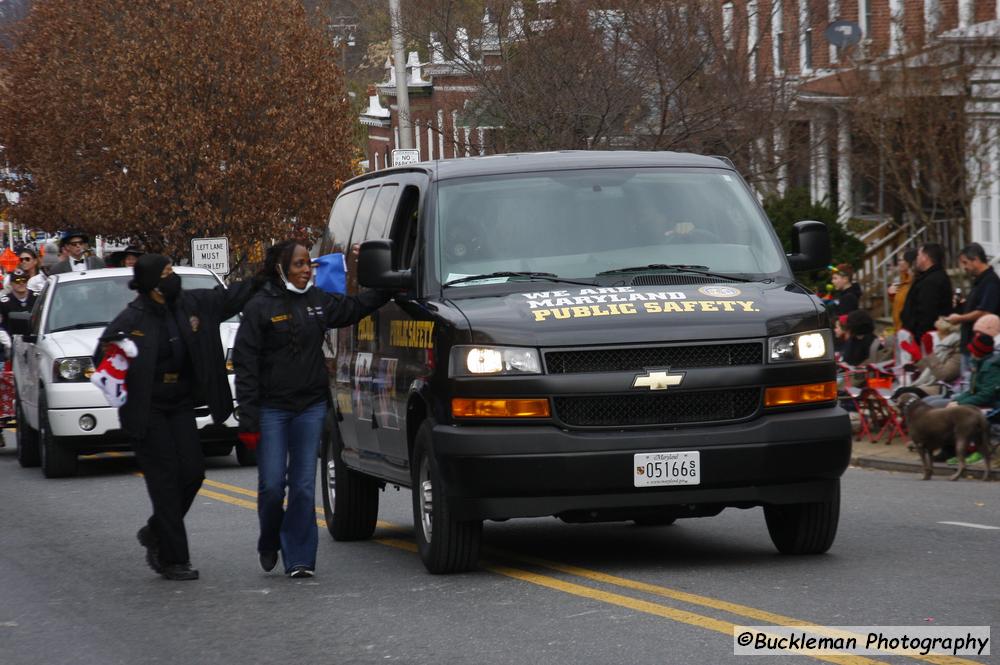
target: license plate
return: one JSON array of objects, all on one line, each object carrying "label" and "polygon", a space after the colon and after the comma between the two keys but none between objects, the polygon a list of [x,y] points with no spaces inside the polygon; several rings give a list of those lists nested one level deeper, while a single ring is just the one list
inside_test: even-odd
[{"label": "license plate", "polygon": [[666,452],[639,454],[634,455],[633,471],[635,487],[669,486],[682,485],[700,485],[700,454],[697,450],[683,452]]}]

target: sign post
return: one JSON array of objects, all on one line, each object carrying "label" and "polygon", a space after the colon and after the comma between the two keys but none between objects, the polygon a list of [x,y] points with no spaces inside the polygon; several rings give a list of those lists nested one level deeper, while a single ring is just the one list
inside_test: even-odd
[{"label": "sign post", "polygon": [[230,274],[230,263],[229,242],[227,237],[214,237],[212,238],[191,238],[191,266],[206,268],[214,272],[221,277]]}]

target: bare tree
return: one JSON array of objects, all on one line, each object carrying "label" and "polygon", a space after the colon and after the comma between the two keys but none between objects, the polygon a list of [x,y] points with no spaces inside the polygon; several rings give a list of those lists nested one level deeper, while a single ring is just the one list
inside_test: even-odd
[{"label": "bare tree", "polygon": [[18,176],[6,185],[22,194],[12,213],[18,223],[50,230],[72,226],[113,237],[136,237],[178,256],[186,253],[190,236],[227,234],[238,251],[260,240],[321,227],[341,181],[351,175],[350,119],[336,51],[310,21],[298,0],[175,0],[48,0],[36,3],[15,34],[14,48],[0,53],[7,89],[17,91],[0,99],[0,137],[10,169]]}]

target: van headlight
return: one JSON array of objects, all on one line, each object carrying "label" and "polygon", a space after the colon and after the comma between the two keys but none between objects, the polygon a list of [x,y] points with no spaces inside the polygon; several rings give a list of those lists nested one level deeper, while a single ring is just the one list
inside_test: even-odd
[{"label": "van headlight", "polygon": [[541,366],[538,352],[535,348],[488,346],[455,346],[451,352],[449,376],[516,375],[541,374]]},{"label": "van headlight", "polygon": [[775,362],[802,361],[832,359],[832,332],[828,330],[819,330],[791,335],[769,338],[769,362]]},{"label": "van headlight", "polygon": [[88,381],[94,370],[92,358],[88,356],[74,357],[59,358],[54,361],[53,375],[55,382],[77,382]]}]

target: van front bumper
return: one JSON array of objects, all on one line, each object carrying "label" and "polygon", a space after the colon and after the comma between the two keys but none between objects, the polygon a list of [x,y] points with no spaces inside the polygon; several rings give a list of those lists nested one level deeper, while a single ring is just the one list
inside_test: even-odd
[{"label": "van front bumper", "polygon": [[[780,413],[770,413],[747,423],[666,430],[579,432],[548,426],[460,426],[438,425],[433,428],[433,452],[445,481],[450,510],[459,519],[499,519],[587,512],[641,512],[670,506],[703,509],[707,506],[750,506],[820,501],[832,495],[850,460],[851,432],[848,414],[836,406]],[[637,489],[633,484],[633,454],[662,451],[699,451],[701,468],[700,484]]]}]

